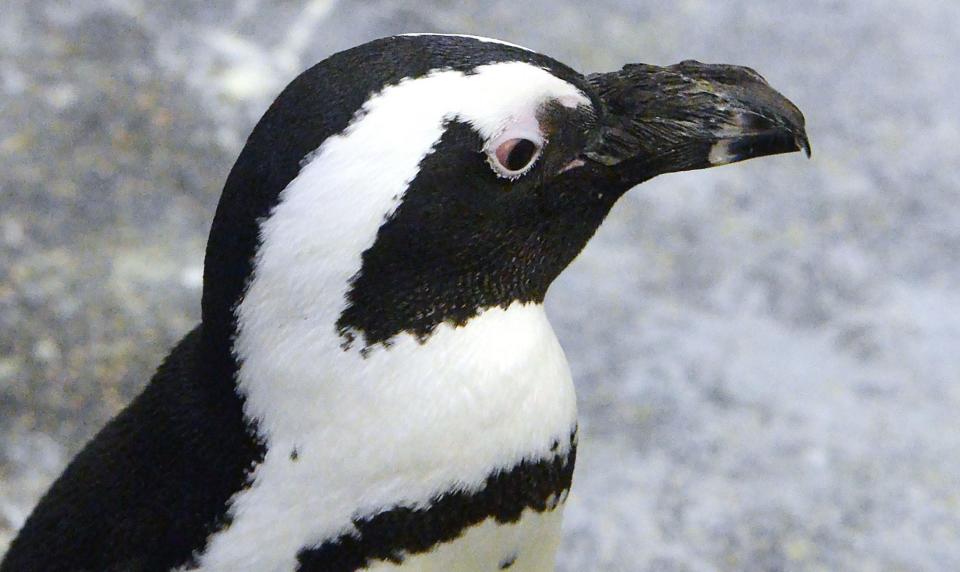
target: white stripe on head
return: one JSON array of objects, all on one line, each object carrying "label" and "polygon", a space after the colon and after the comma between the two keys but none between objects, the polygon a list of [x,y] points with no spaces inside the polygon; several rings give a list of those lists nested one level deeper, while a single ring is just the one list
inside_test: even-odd
[{"label": "white stripe on head", "polygon": [[[278,325],[306,319],[312,326],[333,333],[336,320],[346,304],[349,281],[360,268],[362,253],[373,245],[379,228],[398,206],[407,187],[418,173],[420,163],[443,135],[445,122],[454,119],[469,123],[487,141],[514,124],[536,124],[536,112],[544,102],[554,100],[571,107],[591,104],[588,98],[573,85],[536,66],[521,62],[505,62],[480,66],[471,75],[456,71],[435,71],[424,77],[404,80],[372,97],[344,132],[329,138],[307,160],[298,176],[280,193],[279,203],[261,225],[261,241],[250,286],[238,309],[239,333],[237,351],[246,359],[263,345],[245,346],[245,333],[260,330],[272,331]],[[266,412],[250,411],[256,418]],[[242,380],[253,385],[256,380]]]},{"label": "white stripe on head", "polygon": [[445,122],[454,119],[470,124],[486,139],[515,123],[529,121],[545,101],[556,100],[567,106],[590,105],[589,99],[574,86],[533,65],[516,61],[483,65],[470,74],[447,70],[400,82],[371,97],[345,132],[329,138],[307,159],[298,176],[280,193],[279,203],[261,224],[261,241],[248,290],[238,307],[238,330],[234,349],[239,361],[238,385],[245,398],[245,413],[255,421],[268,449],[264,461],[255,469],[253,485],[231,499],[232,525],[212,537],[199,561],[203,570],[295,568],[298,548],[353,530],[351,518],[391,505],[423,506],[449,488],[476,489],[495,468],[509,468],[525,458],[549,455],[552,439],[566,434],[576,421],[576,402],[567,362],[540,305],[522,304],[485,310],[461,328],[442,323],[424,344],[407,332],[397,335],[388,349],[378,348],[363,358],[356,349],[343,351],[335,323],[345,306],[350,278],[360,269],[362,253],[374,243],[379,227],[396,208],[424,158],[443,136]]}]

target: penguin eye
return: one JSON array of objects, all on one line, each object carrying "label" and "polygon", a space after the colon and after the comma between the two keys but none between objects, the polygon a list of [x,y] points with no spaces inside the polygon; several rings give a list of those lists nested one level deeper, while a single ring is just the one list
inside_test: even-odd
[{"label": "penguin eye", "polygon": [[538,138],[518,137],[514,136],[509,138],[499,138],[487,153],[489,162],[498,175],[505,178],[516,179],[530,169],[541,153],[542,145]]},{"label": "penguin eye", "polygon": [[501,166],[510,171],[521,171],[533,160],[538,150],[538,146],[532,141],[528,139],[512,139],[503,143],[497,148],[496,153],[497,159]]}]

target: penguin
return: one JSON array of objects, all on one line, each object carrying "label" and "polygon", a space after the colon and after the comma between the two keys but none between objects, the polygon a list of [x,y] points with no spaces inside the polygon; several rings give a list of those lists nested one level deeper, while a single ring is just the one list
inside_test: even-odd
[{"label": "penguin", "polygon": [[553,570],[577,446],[576,400],[570,370],[542,307],[549,285],[585,246],[620,196],[638,184],[665,173],[710,167],[809,148],[802,112],[750,68],[685,61],[668,67],[632,63],[615,72],[584,75],[549,57],[502,41],[463,35],[415,34],[382,38],[331,56],[302,73],[283,90],[256,125],[228,176],[211,227],[205,258],[201,323],[173,348],[143,391],[82,449],[35,507],[0,565],[2,572],[55,571],[540,571]]}]

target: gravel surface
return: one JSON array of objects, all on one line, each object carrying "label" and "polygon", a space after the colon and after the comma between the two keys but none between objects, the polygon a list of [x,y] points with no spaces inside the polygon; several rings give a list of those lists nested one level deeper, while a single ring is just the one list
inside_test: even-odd
[{"label": "gravel surface", "polygon": [[495,2],[342,2],[3,0],[0,41],[0,554],[36,500],[79,447],[141,388],[166,351],[198,319],[203,243],[224,177],[251,127],[280,88],[299,71],[333,52],[384,35],[408,31],[464,32],[499,37],[545,52],[583,71],[605,71],[633,61],[666,64],[688,58],[751,65],[806,112],[814,159],[792,155],[651,181],[624,198],[593,242],[551,290],[547,305],[578,382],[582,419],[580,453],[559,570],[960,570],[960,184],[960,2],[820,1],[641,2],[636,0]]}]

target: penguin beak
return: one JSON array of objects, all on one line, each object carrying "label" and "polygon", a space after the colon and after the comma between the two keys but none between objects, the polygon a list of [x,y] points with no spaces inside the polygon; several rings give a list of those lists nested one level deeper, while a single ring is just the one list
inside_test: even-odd
[{"label": "penguin beak", "polygon": [[605,106],[605,114],[601,117],[599,134],[586,151],[586,158],[611,169],[619,180],[631,186],[664,173],[706,168],[763,156],[803,150],[809,158],[811,150],[804,126],[804,117],[795,105],[768,85],[760,75],[746,67],[705,64],[690,60],[666,67],[639,64],[625,66],[621,71],[587,76]]}]

